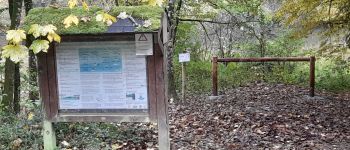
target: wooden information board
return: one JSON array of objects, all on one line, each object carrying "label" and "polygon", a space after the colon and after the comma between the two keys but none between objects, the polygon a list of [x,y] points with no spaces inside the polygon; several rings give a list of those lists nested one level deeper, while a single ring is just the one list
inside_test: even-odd
[{"label": "wooden information board", "polygon": [[55,122],[150,122],[157,123],[158,127],[158,131],[159,149],[169,149],[169,146],[168,105],[166,90],[167,85],[166,80],[166,47],[164,43],[167,43],[168,31],[166,14],[162,15],[162,25],[159,31],[143,33],[139,32],[106,33],[98,34],[84,34],[62,35],[62,39],[61,43],[51,44],[46,54],[42,52],[38,54],[38,66],[40,90],[40,95],[42,99],[45,115],[43,127],[44,145],[45,149],[52,149],[56,146],[55,135],[52,123]]},{"label": "wooden information board", "polygon": [[[157,103],[163,103],[164,99],[164,77],[163,56],[161,48],[158,42],[158,34],[154,33],[146,33],[148,42],[153,43],[152,48],[152,53],[146,52],[142,52],[136,49],[135,33],[125,33],[121,34],[83,35],[72,35],[62,36],[62,43],[51,45],[47,53],[40,53],[38,57],[40,88],[45,110],[46,117],[49,121],[58,122],[138,122],[157,122],[157,118],[158,104],[160,108],[167,107]],[[149,48],[144,51],[150,51]]]}]

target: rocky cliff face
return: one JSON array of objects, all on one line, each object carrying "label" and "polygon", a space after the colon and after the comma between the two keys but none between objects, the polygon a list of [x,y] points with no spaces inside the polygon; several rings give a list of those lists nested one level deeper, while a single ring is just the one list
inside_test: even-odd
[{"label": "rocky cliff face", "polygon": [[[5,12],[0,13],[0,26],[8,26],[10,23],[9,14],[7,10],[3,11]],[[3,8],[7,8],[8,6],[8,0],[0,0],[0,9]],[[0,32],[1,34],[1,30]]]},{"label": "rocky cliff face", "polygon": [[[8,25],[9,25],[10,22],[8,21],[10,20],[9,17],[8,11],[3,11],[5,12],[0,13],[0,47],[3,47],[1,46],[6,45],[5,34],[5,30],[3,26]],[[3,8],[9,7],[8,6],[7,0],[0,0],[0,9]]]}]

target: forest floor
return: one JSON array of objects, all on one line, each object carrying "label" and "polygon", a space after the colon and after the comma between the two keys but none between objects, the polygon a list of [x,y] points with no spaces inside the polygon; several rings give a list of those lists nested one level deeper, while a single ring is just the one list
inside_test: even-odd
[{"label": "forest floor", "polygon": [[314,98],[308,96],[308,89],[290,85],[256,83],[243,87],[227,90],[223,93],[223,97],[217,100],[208,100],[208,95],[194,95],[188,98],[185,104],[170,104],[170,126],[172,149],[261,149],[269,148],[272,149],[350,149],[350,97],[349,93],[339,94],[335,94],[324,92],[317,92]]},{"label": "forest floor", "polygon": [[[175,103],[169,103],[169,116],[171,143],[171,150],[205,150],[210,149],[214,150],[245,149],[340,149],[350,150],[350,93],[337,94],[318,91],[314,98],[308,97],[308,89],[291,85],[277,84],[254,83],[246,86],[226,90],[221,98],[216,100],[209,100],[208,95],[188,94],[186,102],[181,104]],[[55,127],[58,146],[63,150],[87,150],[146,149],[150,150],[157,149],[158,133],[154,124],[150,123],[56,123]],[[0,127],[0,149],[43,149],[42,136],[42,117],[38,111],[32,120],[28,120],[26,115],[12,118],[2,117]]]}]

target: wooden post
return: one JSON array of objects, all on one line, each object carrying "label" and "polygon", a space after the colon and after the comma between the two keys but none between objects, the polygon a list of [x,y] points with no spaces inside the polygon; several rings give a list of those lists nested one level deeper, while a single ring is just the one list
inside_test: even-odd
[{"label": "wooden post", "polygon": [[182,100],[181,98],[183,104],[185,102],[185,98],[186,94],[185,95],[186,81],[185,67],[185,63],[183,62],[181,63],[182,71]]},{"label": "wooden post", "polygon": [[316,60],[314,56],[313,56],[311,57],[310,58],[310,82],[309,80],[310,84],[310,89],[309,93],[310,91],[309,95],[312,97],[314,97],[315,93],[314,95],[315,85],[315,62]]},{"label": "wooden post", "polygon": [[49,120],[44,119],[43,124],[43,132],[44,148],[46,150],[55,150],[57,148],[56,145],[56,137],[53,127],[52,122],[48,121]]},{"label": "wooden post", "polygon": [[212,60],[212,96],[218,96],[218,86],[217,81],[218,83],[217,73],[218,75],[217,70],[218,65],[217,62],[217,57],[213,57]]},{"label": "wooden post", "polygon": [[[168,115],[168,83],[167,64],[168,54],[167,52],[169,47],[168,46],[168,35],[169,37],[168,28],[168,22],[167,15],[165,12],[162,17],[163,43],[166,45],[160,45],[160,46],[164,46],[163,53],[163,60],[156,54],[154,54],[155,58],[156,72],[156,87],[160,89],[161,90],[157,90],[157,107],[158,127],[158,138],[159,150],[170,150],[169,130]],[[163,67],[157,67],[157,65],[161,65]],[[159,46],[155,47],[160,49],[161,48]]]}]

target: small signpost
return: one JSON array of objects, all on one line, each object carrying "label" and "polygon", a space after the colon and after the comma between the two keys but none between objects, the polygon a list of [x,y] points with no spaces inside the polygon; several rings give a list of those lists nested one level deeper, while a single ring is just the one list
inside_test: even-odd
[{"label": "small signpost", "polygon": [[189,62],[190,60],[190,53],[186,52],[187,53],[180,53],[179,56],[179,62],[182,63]]},{"label": "small signpost", "polygon": [[179,56],[179,62],[181,63],[182,73],[182,96],[181,98],[182,102],[185,102],[186,92],[186,75],[185,71],[186,73],[185,63],[190,61],[190,53],[186,52],[184,53],[180,53]]}]

